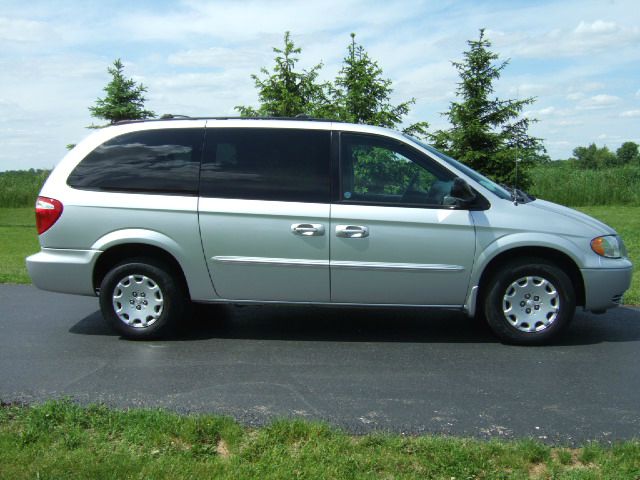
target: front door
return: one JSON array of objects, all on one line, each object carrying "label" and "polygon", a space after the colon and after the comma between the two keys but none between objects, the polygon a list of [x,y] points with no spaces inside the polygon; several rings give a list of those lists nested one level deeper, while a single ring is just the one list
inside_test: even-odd
[{"label": "front door", "polygon": [[331,298],[333,302],[346,303],[460,306],[464,304],[475,251],[475,232],[470,212],[456,206],[455,200],[449,195],[454,175],[422,153],[399,141],[372,135],[341,133],[339,200],[332,205],[330,238],[331,248]]}]

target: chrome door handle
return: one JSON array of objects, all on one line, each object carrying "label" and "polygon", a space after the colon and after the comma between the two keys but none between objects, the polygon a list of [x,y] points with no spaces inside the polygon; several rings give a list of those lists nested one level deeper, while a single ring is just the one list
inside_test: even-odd
[{"label": "chrome door handle", "polygon": [[365,226],[347,225],[336,225],[336,236],[346,238],[364,238],[369,236],[369,228]]},{"label": "chrome door handle", "polygon": [[291,224],[291,232],[296,235],[305,236],[320,236],[324,235],[325,229],[323,224],[317,224],[302,223],[298,224]]}]

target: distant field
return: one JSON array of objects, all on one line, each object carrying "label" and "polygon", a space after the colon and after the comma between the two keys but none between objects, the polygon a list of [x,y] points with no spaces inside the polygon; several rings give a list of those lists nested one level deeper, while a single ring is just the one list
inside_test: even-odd
[{"label": "distant field", "polygon": [[39,247],[35,225],[34,207],[30,208],[0,208],[0,283],[30,283],[30,279],[27,273],[24,258],[29,255],[38,251]]},{"label": "distant field", "polygon": [[529,192],[539,197],[560,204],[572,206],[623,205],[640,205],[640,166],[632,166],[609,168],[598,170],[586,170],[576,168],[565,162],[552,162],[552,164],[539,167],[532,170],[532,176],[533,184]]},{"label": "distant field", "polygon": [[[39,250],[36,231],[33,208],[24,208],[0,209],[0,283],[30,283],[24,262],[25,257]],[[627,246],[630,257],[634,264],[634,276],[632,286],[625,296],[624,300],[626,304],[640,305],[640,206],[600,206],[598,207],[579,207],[580,210],[599,219],[615,228],[622,236]]]},{"label": "distant field", "polygon": [[0,208],[20,207],[33,206],[40,190],[50,171],[46,170],[32,170],[10,171],[0,172]]}]

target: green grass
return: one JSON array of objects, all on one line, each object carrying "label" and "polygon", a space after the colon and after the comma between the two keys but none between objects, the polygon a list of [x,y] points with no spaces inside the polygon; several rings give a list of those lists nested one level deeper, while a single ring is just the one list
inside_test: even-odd
[{"label": "green grass", "polygon": [[540,198],[565,205],[578,206],[609,205],[640,205],[640,166],[615,167],[597,170],[589,170],[581,169],[568,162],[552,162],[552,164],[542,166],[532,169],[531,174],[533,183],[529,191]]},{"label": "green grass", "polygon": [[0,172],[0,207],[4,208],[33,206],[44,182],[51,171],[45,170],[32,170],[8,171]]},{"label": "green grass", "polygon": [[34,207],[29,208],[0,208],[0,283],[31,283],[25,264],[25,257],[38,251],[39,246],[35,224],[35,218]]},{"label": "green grass", "polygon": [[68,401],[58,401],[36,406],[5,406],[0,409],[0,479],[51,478],[79,479],[170,478],[274,479],[287,478],[431,478],[455,479],[487,478],[632,479],[640,477],[640,441],[626,441],[608,447],[591,442],[579,448],[550,447],[532,440],[506,441],[491,441],[429,436],[412,437],[379,433],[356,437],[324,424],[297,420],[280,420],[257,430],[243,428],[229,418],[210,416],[180,416],[158,410],[117,411],[101,406],[80,407]]},{"label": "green grass", "polygon": [[[30,279],[27,274],[24,258],[29,255],[38,251],[39,247],[34,222],[34,215],[33,208],[20,208],[4,209],[0,208],[0,283],[30,283]],[[615,228],[621,235],[626,243],[630,258],[634,264],[634,275],[631,288],[627,292],[624,299],[625,304],[640,305],[640,207],[634,206],[600,206],[598,207],[579,207],[580,210],[599,219]]]}]

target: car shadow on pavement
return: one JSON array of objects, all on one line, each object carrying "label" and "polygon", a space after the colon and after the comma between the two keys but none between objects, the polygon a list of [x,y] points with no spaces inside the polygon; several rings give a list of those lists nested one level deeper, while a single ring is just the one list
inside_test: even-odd
[{"label": "car shadow on pavement", "polygon": [[70,328],[69,331],[71,333],[83,335],[114,336],[118,336],[118,334],[108,326],[104,320],[100,311],[96,311],[81,320]]},{"label": "car shadow on pavement", "polygon": [[[192,317],[182,325],[175,334],[163,340],[173,341],[206,340],[216,338],[267,340],[349,342],[463,343],[498,343],[488,326],[483,322],[470,319],[460,312],[411,309],[292,306],[270,306],[196,305]],[[611,342],[640,341],[640,310],[620,308],[603,315],[578,313],[575,320],[554,344],[558,346],[574,346]],[[69,331],[75,334],[117,336],[103,321],[101,314],[97,311],[78,322]]]}]

